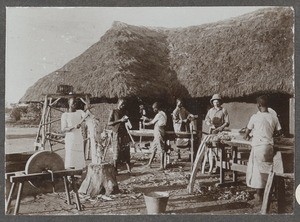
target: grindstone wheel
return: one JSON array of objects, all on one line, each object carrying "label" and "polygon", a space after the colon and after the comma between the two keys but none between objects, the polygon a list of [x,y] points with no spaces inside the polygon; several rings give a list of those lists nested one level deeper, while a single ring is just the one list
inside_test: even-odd
[{"label": "grindstone wheel", "polygon": [[[62,158],[56,153],[49,151],[39,151],[32,155],[28,160],[25,167],[25,172],[27,175],[30,174],[47,172],[47,170],[51,171],[55,171],[64,170],[64,162]],[[51,185],[51,180],[43,180],[37,179],[35,180],[29,181],[30,184],[37,188],[42,189],[49,189]]]}]

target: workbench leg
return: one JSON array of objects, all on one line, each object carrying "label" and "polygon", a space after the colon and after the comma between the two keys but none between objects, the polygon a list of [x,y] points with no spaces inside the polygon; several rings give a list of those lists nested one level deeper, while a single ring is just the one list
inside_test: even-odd
[{"label": "workbench leg", "polygon": [[[233,153],[232,156],[233,154],[233,161],[232,159],[233,163],[237,163],[237,147],[233,147],[232,149]],[[232,178],[234,183],[238,182],[237,181],[237,171],[233,171],[233,178]]]},{"label": "workbench leg", "polygon": [[21,196],[23,188],[23,183],[25,182],[20,182],[19,184],[17,197],[16,202],[14,213],[14,215],[17,215],[19,211],[21,199]]},{"label": "workbench leg", "polygon": [[262,206],[261,211],[262,214],[266,214],[268,212],[270,205],[270,201],[272,192],[271,192],[273,187],[274,177],[274,172],[270,172],[268,178],[264,193]]},{"label": "workbench leg", "polygon": [[223,160],[224,150],[221,148],[217,148],[221,150],[220,155],[220,184],[223,184],[224,182],[224,173],[223,164]]},{"label": "workbench leg", "polygon": [[277,197],[278,213],[285,213],[285,182],[283,177],[277,176],[275,182],[276,180],[276,187],[277,193],[276,191]]},{"label": "workbench leg", "polygon": [[194,141],[191,141],[191,148],[190,146],[191,152],[190,150],[191,156],[191,171],[193,169],[194,157]]},{"label": "workbench leg", "polygon": [[80,212],[82,210],[80,201],[77,187],[75,181],[74,176],[71,176],[71,180],[73,188],[74,194],[75,192],[75,196],[77,207],[77,208]]},{"label": "workbench leg", "polygon": [[70,205],[71,204],[70,195],[68,184],[68,180],[66,176],[64,176],[63,179],[64,179],[64,183],[65,189],[67,200],[68,205]]},{"label": "workbench leg", "polygon": [[11,203],[13,193],[15,189],[15,183],[13,182],[9,193],[7,201],[5,207],[5,212],[7,213]]}]

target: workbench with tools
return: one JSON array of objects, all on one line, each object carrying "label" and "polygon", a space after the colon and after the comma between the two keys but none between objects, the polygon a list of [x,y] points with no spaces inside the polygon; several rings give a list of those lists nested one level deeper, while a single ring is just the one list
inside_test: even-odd
[{"label": "workbench with tools", "polygon": [[[244,140],[242,137],[236,138],[233,137],[231,140],[221,140],[217,142],[210,142],[214,135],[205,135],[198,150],[188,186],[188,193],[193,193],[193,190],[197,172],[200,166],[200,163],[206,149],[217,149],[217,158],[216,165],[220,170],[218,186],[231,186],[236,185],[242,181],[238,181],[238,173],[247,173],[247,164],[251,148],[251,141]],[[273,188],[275,187],[278,205],[278,212],[284,212],[284,179],[294,179],[293,164],[292,158],[282,158],[283,155],[292,157],[294,154],[294,147],[275,143],[274,148],[273,164],[264,166],[262,168],[263,172],[269,175],[264,195],[264,198],[262,206],[261,213],[267,213],[270,205],[270,198]],[[232,174],[232,181],[225,181],[224,176],[229,170]]]}]

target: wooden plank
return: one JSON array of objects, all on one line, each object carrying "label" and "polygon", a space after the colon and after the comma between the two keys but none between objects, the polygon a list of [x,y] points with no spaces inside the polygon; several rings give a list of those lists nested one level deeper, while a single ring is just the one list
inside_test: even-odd
[{"label": "wooden plank", "polygon": [[[34,180],[38,179],[51,180],[52,178],[50,173],[46,172],[44,173],[37,173],[33,174],[25,175],[12,176],[10,179],[10,182],[20,182]],[[53,172],[53,176],[56,180],[56,178],[60,178],[64,176],[80,175],[82,174],[82,170],[78,170],[74,169],[75,170],[69,170],[57,171]]]},{"label": "wooden plank", "polygon": [[209,135],[205,135],[201,143],[197,152],[197,153],[193,166],[192,172],[191,174],[189,183],[187,189],[189,194],[193,193],[193,191],[196,175],[199,168],[201,164],[201,159],[202,161],[205,152],[206,146],[206,142],[210,140],[211,136]]},{"label": "wooden plank", "polygon": [[270,205],[271,192],[273,187],[274,177],[275,173],[274,172],[270,172],[268,178],[264,193],[263,201],[261,211],[262,214],[266,214],[268,212]]},{"label": "wooden plank", "polygon": [[247,171],[247,165],[239,164],[232,163],[231,166],[231,170],[239,172],[246,173]]}]

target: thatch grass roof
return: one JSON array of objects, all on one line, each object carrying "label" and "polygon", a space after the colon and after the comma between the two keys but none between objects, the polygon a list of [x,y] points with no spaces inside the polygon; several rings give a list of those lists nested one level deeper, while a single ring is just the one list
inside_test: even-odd
[{"label": "thatch grass roof", "polygon": [[95,98],[111,98],[136,96],[141,97],[163,97],[167,98],[182,97],[202,97],[209,96],[217,92],[227,97],[238,97],[251,94],[260,91],[275,91],[293,94],[293,11],[289,8],[279,8],[265,9],[232,19],[221,22],[177,29],[152,28],[133,26],[117,22],[102,36],[100,40],[79,56],[69,62],[60,69],[42,78],[27,90],[21,101],[42,101],[42,94],[55,93],[57,85],[64,84],[72,85],[77,93],[89,93]]}]

